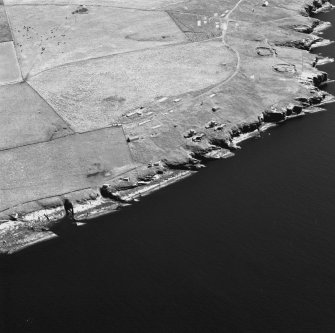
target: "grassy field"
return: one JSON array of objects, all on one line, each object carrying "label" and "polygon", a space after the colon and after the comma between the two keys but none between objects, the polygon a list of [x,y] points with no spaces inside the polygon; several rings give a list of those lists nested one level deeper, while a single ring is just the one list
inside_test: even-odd
[{"label": "grassy field", "polygon": [[37,142],[46,141],[70,134],[72,132],[69,127],[52,109],[27,83],[20,83],[14,85],[0,86],[0,150],[7,149]]},{"label": "grassy field", "polygon": [[157,47],[186,41],[186,37],[173,22],[167,13],[163,12],[137,11],[138,10],[98,7],[88,7],[84,14],[76,14],[75,11],[79,6],[18,6],[8,7],[7,11],[10,18],[19,58],[24,76],[31,76],[46,69],[68,63],[86,59]]},{"label": "grassy field", "polygon": [[26,146],[6,151],[0,151],[0,163],[2,170],[6,170],[6,177],[0,177],[0,210],[28,201],[54,196],[88,187],[93,187],[119,175],[133,168],[132,159],[121,128],[108,128],[103,130],[81,134],[76,134],[48,142]]},{"label": "grassy field", "polygon": [[8,22],[6,14],[4,8],[5,7],[1,5],[1,1],[0,3],[0,43],[2,42],[11,41],[12,39],[12,37]]},{"label": "grassy field", "polygon": [[137,107],[145,106],[162,97],[178,96],[184,93],[200,90],[216,84],[228,78],[235,69],[236,61],[234,54],[217,40],[209,42],[172,46],[132,53],[85,62],[57,68],[43,73],[28,80],[32,85],[75,130],[80,132],[106,126],[119,119],[122,114]]},{"label": "grassy field", "polygon": [[[136,8],[143,9],[152,9],[165,7],[171,5],[178,3],[184,3],[188,1],[170,0],[86,0],[84,3],[89,6],[93,5],[108,6],[116,6]],[[39,1],[33,0],[5,0],[5,4],[9,6],[11,5],[32,4],[47,4],[62,5],[75,4],[79,5],[84,4],[82,0],[72,0],[68,1],[64,0],[37,0]]]},{"label": "grassy field", "polygon": [[21,80],[21,74],[19,65],[16,56],[14,47],[13,42],[2,42],[0,45],[0,85],[10,83],[17,82]]}]

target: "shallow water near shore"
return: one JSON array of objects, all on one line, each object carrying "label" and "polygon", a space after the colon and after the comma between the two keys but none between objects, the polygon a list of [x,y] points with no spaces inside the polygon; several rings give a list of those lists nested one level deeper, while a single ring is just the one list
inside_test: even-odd
[{"label": "shallow water near shore", "polygon": [[[24,251],[0,260],[0,332],[9,332],[331,332],[335,330],[335,104],[329,104],[327,111],[292,120],[242,144],[242,149],[234,158],[213,162],[197,174],[147,197],[118,213],[100,218],[74,233],[30,248]],[[315,51],[335,58],[335,44]],[[330,79],[335,79],[335,64],[329,64],[319,69],[329,72]],[[320,19],[335,22],[334,12],[318,15]],[[335,27],[324,32],[324,38],[335,39]],[[327,86],[328,91],[335,94],[335,84]]]}]

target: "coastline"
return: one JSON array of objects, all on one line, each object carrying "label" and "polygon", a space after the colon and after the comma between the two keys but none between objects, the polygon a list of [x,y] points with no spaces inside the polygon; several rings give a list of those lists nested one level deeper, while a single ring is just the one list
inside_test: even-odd
[{"label": "coastline", "polygon": [[[263,111],[257,122],[238,124],[225,140],[217,141],[212,140],[210,147],[193,151],[186,161],[171,161],[167,159],[159,162],[151,167],[150,173],[144,173],[140,178],[138,170],[134,182],[131,178],[131,183],[121,188],[112,183],[93,188],[87,189],[39,200],[12,208],[0,213],[0,240],[1,244],[0,253],[13,253],[35,244],[58,236],[50,230],[53,224],[59,223],[63,218],[63,209],[60,198],[65,195],[69,196],[74,203],[76,214],[76,219],[82,224],[101,215],[112,213],[132,203],[131,202],[191,175],[211,160],[222,158],[228,158],[234,155],[234,151],[239,148],[238,144],[265,131],[278,124],[296,117],[300,117],[308,113],[320,111],[319,107],[326,103],[332,103],[335,98],[317,89],[328,80],[326,74],[318,70],[300,78],[302,84],[314,92],[309,99],[304,96],[295,104],[289,103],[278,108]],[[325,6],[317,7],[322,1],[314,1],[312,12],[316,13],[330,8],[328,1],[321,3]],[[328,45],[331,41],[315,42],[314,47]],[[314,66],[320,66],[331,59],[320,59],[320,63],[316,60]],[[328,24],[323,24],[317,30],[317,34],[327,28]],[[8,221],[10,216],[13,221]]]}]

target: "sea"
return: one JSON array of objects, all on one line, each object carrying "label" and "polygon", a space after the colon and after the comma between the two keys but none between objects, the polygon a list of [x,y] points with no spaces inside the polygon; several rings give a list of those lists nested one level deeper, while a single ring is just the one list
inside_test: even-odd
[{"label": "sea", "polygon": [[[234,158],[209,163],[201,172],[159,191],[116,213],[99,218],[76,232],[32,247],[18,253],[0,258],[0,333],[23,332],[79,332],[146,332],[191,332],[253,332],[257,333],[286,332],[322,333],[335,331],[335,104],[325,105],[326,111],[291,120],[264,133],[259,137],[244,142]],[[331,57],[335,57],[335,44],[313,51]],[[331,63],[319,68],[329,73],[329,79],[335,78],[335,64]],[[335,22],[334,12],[318,14],[319,19]],[[324,32],[323,38],[335,39],[335,27]],[[330,84],[324,88],[335,95],[335,84]]]}]

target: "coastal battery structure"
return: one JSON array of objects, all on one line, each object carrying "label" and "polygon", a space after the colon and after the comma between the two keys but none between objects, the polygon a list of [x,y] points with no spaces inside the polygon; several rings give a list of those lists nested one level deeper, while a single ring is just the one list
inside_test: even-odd
[{"label": "coastal battery structure", "polygon": [[196,0],[186,1],[164,0],[87,0],[84,4],[80,1],[0,0],[0,127],[0,249],[3,253],[15,251],[36,242],[55,236],[52,227],[64,218],[63,201],[66,197],[73,203],[77,219],[82,220],[114,210],[143,195],[195,172],[210,160],[233,155],[240,141],[251,135],[256,135],[270,125],[317,110],[315,106],[332,101],[332,97],[317,88],[327,80],[327,74],[315,68],[322,60],[309,53],[310,48],[327,43],[319,34],[328,24],[310,17],[311,13],[331,8],[327,0],[267,1],[245,0]]}]

